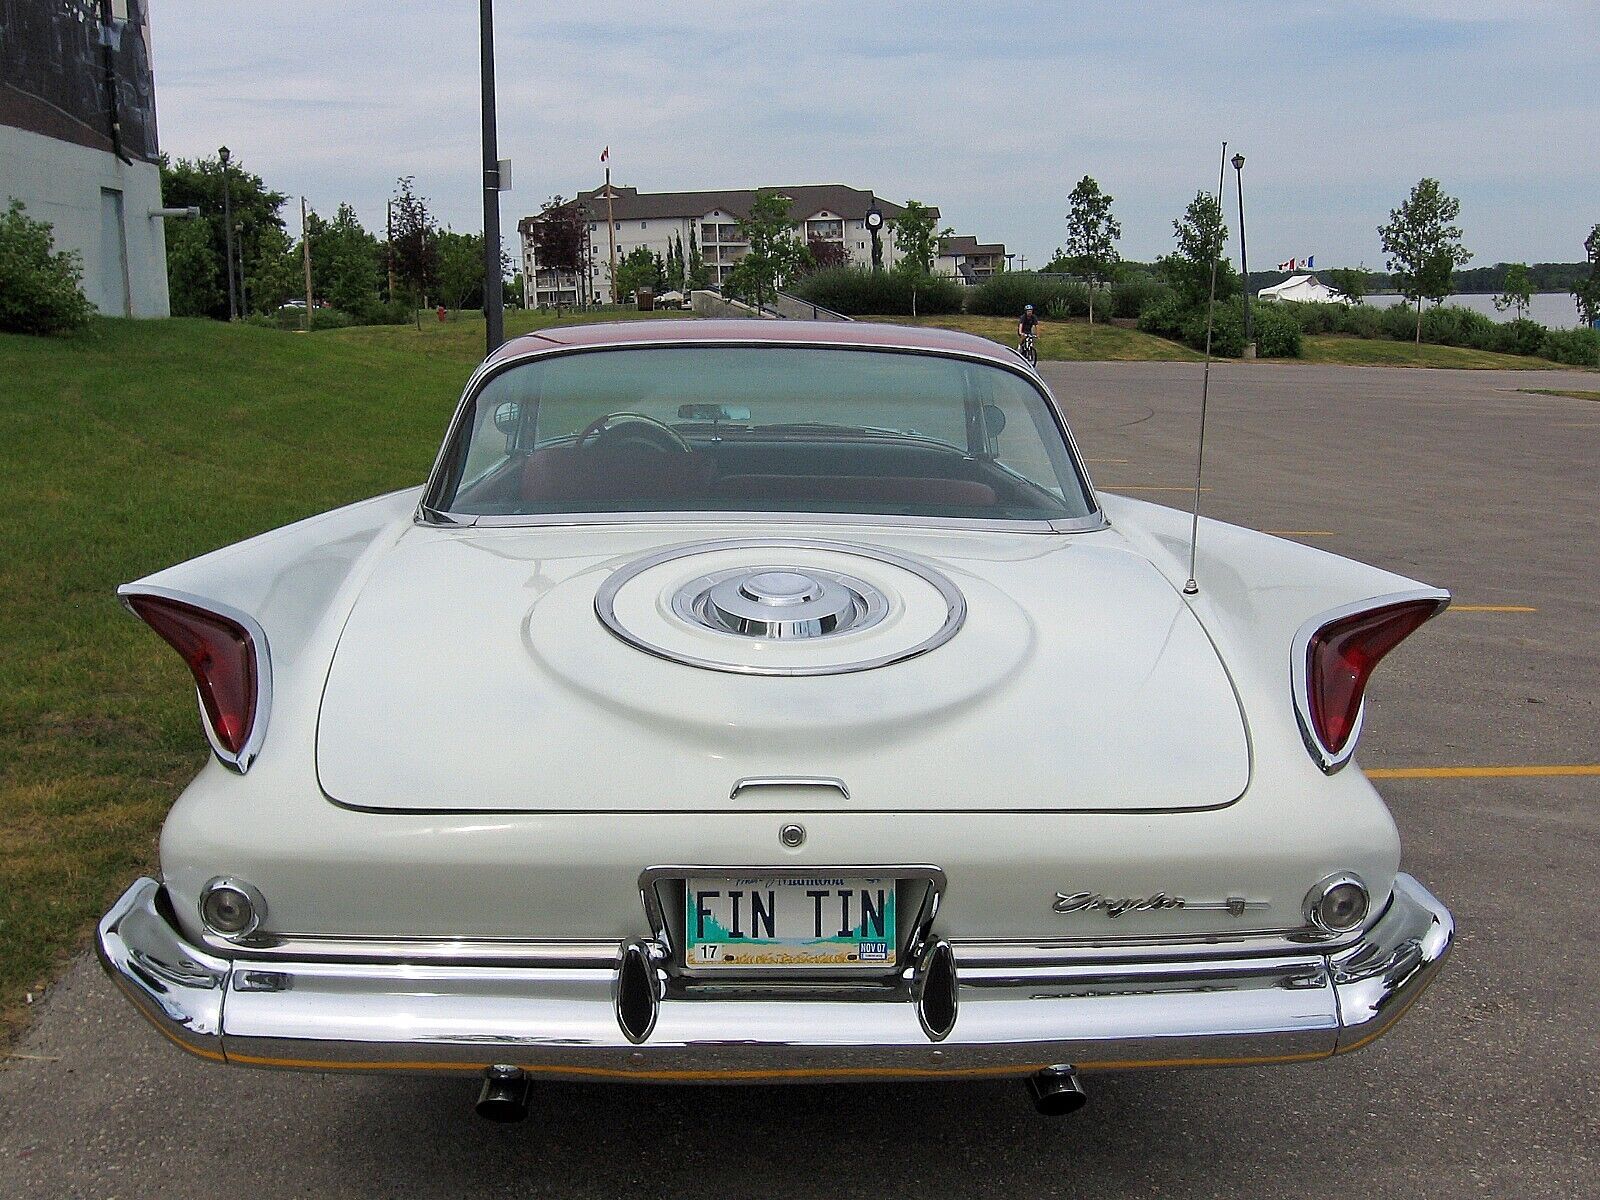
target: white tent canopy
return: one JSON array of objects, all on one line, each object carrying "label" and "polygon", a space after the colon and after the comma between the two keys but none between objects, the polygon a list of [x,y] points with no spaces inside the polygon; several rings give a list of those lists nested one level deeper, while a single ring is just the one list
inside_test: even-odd
[{"label": "white tent canopy", "polygon": [[1260,290],[1257,294],[1259,299],[1271,299],[1298,302],[1319,302],[1350,303],[1349,297],[1323,284],[1312,274],[1295,275],[1280,283]]}]

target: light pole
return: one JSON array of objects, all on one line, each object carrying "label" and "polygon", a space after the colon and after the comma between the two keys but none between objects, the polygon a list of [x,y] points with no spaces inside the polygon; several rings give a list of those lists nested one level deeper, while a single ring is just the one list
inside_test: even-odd
[{"label": "light pole", "polygon": [[503,288],[501,262],[499,195],[502,180],[497,146],[492,8],[492,0],[480,0],[480,16],[484,233],[484,310],[486,321],[486,353],[493,353],[504,340]]},{"label": "light pole", "polygon": [[238,318],[235,291],[234,249],[234,234],[231,210],[231,192],[229,176],[230,151],[224,144],[219,150],[223,186],[224,224],[226,272],[229,317],[230,321]]},{"label": "light pole", "polygon": [[1244,210],[1242,194],[1242,169],[1245,163],[1245,157],[1240,153],[1236,153],[1231,161],[1236,171],[1240,232],[1241,269],[1243,290],[1244,316],[1245,357],[1255,358],[1255,348],[1249,290]]},{"label": "light pole", "polygon": [[1006,269],[1008,272],[1012,270],[1012,261],[1016,256],[1014,252],[1005,254],[1006,264],[1007,264]]},{"label": "light pole", "polygon": [[884,223],[883,214],[873,199],[865,218],[865,223],[871,235],[871,253],[872,269],[874,273],[881,273],[883,266],[880,233]]}]

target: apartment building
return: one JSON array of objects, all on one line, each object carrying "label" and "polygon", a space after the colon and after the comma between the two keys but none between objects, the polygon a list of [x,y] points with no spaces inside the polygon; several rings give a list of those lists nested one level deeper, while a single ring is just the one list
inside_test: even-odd
[{"label": "apartment building", "polygon": [[939,253],[934,265],[934,273],[952,277],[965,284],[977,284],[1005,270],[1006,249],[1004,243],[982,244],[973,236],[953,236],[940,239]]},{"label": "apartment building", "polygon": [[[617,263],[641,246],[665,258],[670,247],[680,242],[687,254],[692,244],[697,246],[712,283],[721,286],[749,246],[740,233],[740,222],[748,215],[758,189],[649,193],[631,187],[611,186],[580,193],[577,198],[589,215],[585,262],[577,272],[553,270],[539,266],[533,232],[541,218],[532,215],[519,221],[526,306],[535,307],[607,302],[611,299],[609,214],[615,230]],[[833,245],[848,265],[871,266],[873,244],[867,216],[875,209],[883,216],[880,238],[885,269],[899,262],[892,224],[903,207],[876,197],[873,192],[830,184],[767,188],[788,198],[795,232],[803,241]]]}]

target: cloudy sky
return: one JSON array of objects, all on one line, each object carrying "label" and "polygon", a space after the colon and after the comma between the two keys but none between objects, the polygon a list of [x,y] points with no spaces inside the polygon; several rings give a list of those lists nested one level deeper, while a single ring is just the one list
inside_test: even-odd
[{"label": "cloudy sky", "polygon": [[[1001,241],[1038,264],[1061,242],[1066,193],[1087,172],[1115,197],[1126,257],[1151,258],[1170,246],[1171,220],[1198,188],[1216,185],[1219,141],[1243,152],[1252,267],[1313,253],[1321,264],[1382,264],[1375,228],[1420,176],[1437,176],[1462,202],[1461,222],[1476,262],[1574,260],[1600,214],[1600,4],[1593,0],[1262,0],[1256,3],[1033,0],[1029,3],[689,2],[499,0],[497,22],[501,155],[514,159],[514,186],[503,209],[508,225],[550,196],[597,184],[599,151],[609,144],[616,183],[654,190],[839,182],[936,204],[957,231]],[[174,156],[199,156],[224,143],[273,186],[327,212],[344,199],[376,227],[396,176],[411,174],[443,220],[459,230],[480,229],[477,5],[467,0],[276,0],[272,5],[151,0],[161,145]]]}]

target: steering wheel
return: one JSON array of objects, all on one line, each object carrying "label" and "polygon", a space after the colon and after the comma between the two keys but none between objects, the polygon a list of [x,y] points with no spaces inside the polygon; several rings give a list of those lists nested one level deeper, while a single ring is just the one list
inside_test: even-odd
[{"label": "steering wheel", "polygon": [[665,453],[691,453],[691,447],[676,431],[658,419],[639,413],[623,411],[604,415],[589,423],[576,437],[574,445],[580,447],[592,440],[597,447],[605,444],[639,443]]}]

